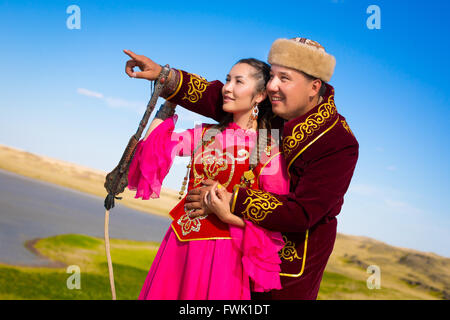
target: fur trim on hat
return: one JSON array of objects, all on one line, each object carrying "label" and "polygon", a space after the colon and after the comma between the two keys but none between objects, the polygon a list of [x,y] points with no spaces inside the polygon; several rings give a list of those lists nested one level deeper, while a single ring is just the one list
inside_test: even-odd
[{"label": "fur trim on hat", "polygon": [[277,39],[272,45],[269,54],[268,61],[269,63],[291,68],[301,71],[327,82],[331,79],[336,64],[335,57],[325,52],[325,50],[319,45],[302,43],[294,40],[284,39]]}]

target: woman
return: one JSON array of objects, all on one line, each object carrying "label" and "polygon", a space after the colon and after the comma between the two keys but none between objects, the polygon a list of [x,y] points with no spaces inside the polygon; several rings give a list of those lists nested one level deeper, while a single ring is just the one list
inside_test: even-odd
[{"label": "woman", "polygon": [[[158,197],[162,181],[170,168],[174,154],[181,156],[191,156],[191,162],[188,166],[188,176],[183,183],[189,189],[198,187],[205,179],[212,179],[218,182],[205,197],[205,203],[209,209],[209,215],[192,218],[191,212],[184,209],[185,197],[180,201],[170,213],[173,221],[157,253],[138,299],[250,299],[250,291],[266,291],[281,288],[279,276],[280,264],[278,253],[284,244],[280,233],[265,230],[232,214],[229,208],[229,200],[224,197],[223,189],[231,191],[235,185],[244,184],[250,188],[287,194],[289,187],[285,165],[275,141],[269,137],[269,148],[260,148],[263,135],[257,136],[258,129],[270,129],[270,120],[273,116],[264,86],[269,79],[270,67],[257,59],[244,59],[237,62],[228,74],[222,90],[224,111],[229,112],[218,125],[203,125],[180,134],[173,133],[177,116],[172,116],[163,121],[160,116],[155,117],[145,138],[138,144],[129,173],[129,188],[136,191],[136,198]],[[161,113],[172,111],[162,108]],[[270,167],[271,175],[265,174]]]}]

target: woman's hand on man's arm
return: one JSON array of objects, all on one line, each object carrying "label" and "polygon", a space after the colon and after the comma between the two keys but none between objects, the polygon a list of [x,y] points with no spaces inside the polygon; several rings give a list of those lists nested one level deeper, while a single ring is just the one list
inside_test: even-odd
[{"label": "woman's hand on man's arm", "polygon": [[208,193],[205,197],[204,201],[206,205],[222,222],[235,225],[239,227],[244,227],[245,223],[243,219],[231,213],[230,206],[230,201],[231,195],[226,189],[216,182],[213,187]]}]

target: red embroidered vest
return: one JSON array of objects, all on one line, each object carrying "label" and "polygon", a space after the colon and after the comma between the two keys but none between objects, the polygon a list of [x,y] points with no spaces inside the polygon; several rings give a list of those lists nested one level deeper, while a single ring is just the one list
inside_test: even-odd
[{"label": "red embroidered vest", "polygon": [[[256,140],[256,133],[252,136],[246,136],[245,140],[232,134],[228,136],[227,129],[221,136],[220,142],[214,139],[200,147],[194,153],[192,157],[188,186],[188,190],[202,186],[202,181],[209,179],[217,181],[230,192],[233,192],[233,188],[236,184],[240,184],[244,172],[249,170],[250,158],[250,139]],[[223,223],[215,214],[210,214],[206,216],[194,218],[189,217],[189,210],[185,210],[184,206],[186,201],[186,196],[171,210],[170,214],[173,219],[171,226],[180,241],[204,240],[217,239],[231,239],[228,224]],[[249,187],[253,189],[258,189],[258,179],[259,173],[262,167],[261,163],[265,163],[268,159],[263,151],[260,161],[253,171],[255,177],[254,181]],[[205,127],[203,130],[202,137],[205,133]],[[231,137],[232,143],[228,143],[230,139]]]}]

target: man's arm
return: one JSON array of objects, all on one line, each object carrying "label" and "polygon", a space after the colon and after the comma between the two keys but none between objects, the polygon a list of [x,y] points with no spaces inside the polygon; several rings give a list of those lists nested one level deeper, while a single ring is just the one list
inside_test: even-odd
[{"label": "man's arm", "polygon": [[[161,96],[167,100],[169,100],[189,110],[218,121],[227,113],[223,111],[222,104],[223,104],[222,91],[223,84],[219,81],[208,82],[203,78],[196,75],[172,68],[169,75],[168,80]],[[124,53],[128,55],[131,59],[126,62],[125,70],[126,74],[132,78],[144,79],[152,81],[157,79],[162,69],[161,66],[145,56],[137,54],[129,50],[124,50]],[[134,71],[137,66],[141,71]]]},{"label": "man's arm", "polygon": [[[305,231],[318,222],[326,216],[334,217],[339,213],[343,202],[343,198],[349,186],[354,170],[358,156],[358,146],[356,145],[340,150],[333,154],[322,157],[309,164],[305,169],[293,191],[287,195],[279,195],[263,191],[236,187],[232,197],[231,207],[232,213],[254,222],[265,228],[282,232],[300,232]],[[297,170],[295,162],[291,173]]]}]

